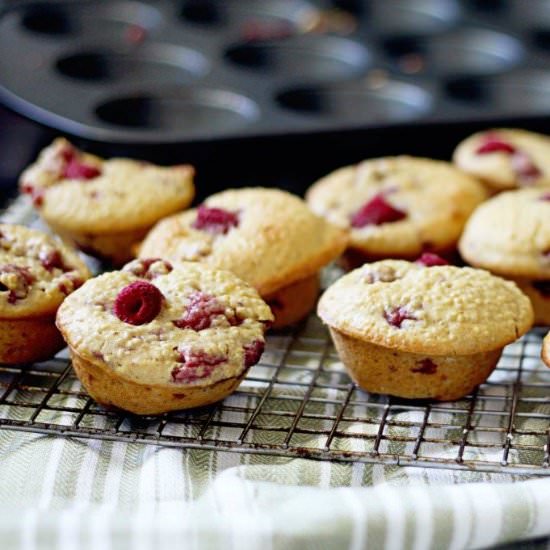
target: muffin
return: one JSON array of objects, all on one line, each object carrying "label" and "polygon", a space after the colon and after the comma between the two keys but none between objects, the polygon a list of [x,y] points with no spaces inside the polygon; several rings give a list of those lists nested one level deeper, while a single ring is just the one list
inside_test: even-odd
[{"label": "muffin", "polygon": [[362,266],[342,277],[326,290],[318,304],[318,314],[328,326],[341,360],[356,383],[366,391],[408,398],[428,398],[438,400],[453,400],[463,397],[487,379],[499,360],[503,347],[528,331],[533,321],[533,311],[529,300],[514,283],[494,276],[483,270],[441,265],[430,266],[398,260],[386,260]]},{"label": "muffin", "polygon": [[50,236],[39,231],[18,225],[0,224],[0,364],[13,364],[45,360],[52,356],[64,346],[63,340],[55,325],[55,313],[65,297],[81,285],[90,275],[86,266],[76,253]]},{"label": "muffin", "polygon": [[494,197],[479,207],[468,221],[459,244],[460,253],[466,261],[474,266],[486,269],[498,275],[514,280],[531,299],[534,307],[536,324],[550,324],[550,190],[535,188],[504,192]]},{"label": "muffin", "polygon": [[314,306],[318,296],[319,286],[319,270],[342,253],[346,246],[345,233],[312,213],[301,199],[281,190],[261,188],[246,188],[214,194],[196,209],[177,214],[159,222],[145,238],[138,257],[160,257],[174,263],[185,261],[196,261],[207,264],[214,268],[229,270],[256,288],[272,309],[275,316],[274,327],[279,328],[293,323],[305,317]]},{"label": "muffin", "polygon": [[318,181],[307,191],[306,200],[314,211],[336,225],[348,231],[349,235],[348,264],[352,267],[373,259],[394,258],[415,259],[425,250],[443,254],[452,254],[467,219],[476,206],[486,198],[486,193],[479,182],[445,162],[405,156],[366,160],[357,165],[341,168]]},{"label": "muffin", "polygon": [[550,333],[548,333],[545,337],[542,344],[541,352],[541,356],[543,361],[546,365],[546,366],[550,367]]},{"label": "muffin", "polygon": [[455,150],[453,156],[453,161],[461,170],[478,178],[493,192],[526,186],[539,185],[550,185],[550,138],[544,135],[517,129],[493,129],[476,133],[462,141]]},{"label": "muffin", "polygon": [[20,188],[22,192],[30,194],[34,205],[51,228],[65,239],[75,244],[85,252],[119,265],[132,258],[131,245],[142,239],[154,223],[164,217],[189,206],[194,196],[193,168],[187,165],[162,167],[140,161],[118,158],[106,160],[80,151],[63,138],[58,138],[38,156],[38,160],[24,171],[20,178]]},{"label": "muffin", "polygon": [[64,302],[57,313],[57,325],[69,346],[74,369],[86,390],[100,404],[112,406],[137,414],[155,414],[205,405],[222,399],[236,389],[249,367],[257,363],[264,349],[264,331],[273,318],[269,308],[254,289],[229,272],[217,270],[197,263],[183,263],[175,269],[165,260],[134,260],[119,271],[110,272],[90,280]]}]

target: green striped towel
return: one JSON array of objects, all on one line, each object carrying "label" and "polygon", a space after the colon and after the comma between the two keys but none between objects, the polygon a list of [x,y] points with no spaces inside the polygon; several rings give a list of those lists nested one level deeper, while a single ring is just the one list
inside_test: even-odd
[{"label": "green striped towel", "polygon": [[[531,479],[521,475],[374,464],[346,463],[196,449],[181,449],[117,441],[72,439],[0,429],[0,549],[105,549],[224,548],[249,549],[364,548],[478,548],[550,535],[550,476]],[[541,396],[538,382],[547,381],[548,373],[534,356],[525,366],[532,387],[526,387],[525,409],[518,411],[518,437],[526,437],[524,456],[510,456],[511,462],[539,464],[545,444],[530,433],[550,433],[550,398]],[[491,401],[491,395],[514,381],[515,369],[504,367],[484,393],[483,410],[476,412],[476,422],[487,412],[488,428],[471,434],[469,459],[498,460],[489,444],[502,435],[501,424],[507,420],[494,406],[509,406],[504,400]],[[396,411],[387,453],[410,454],[415,437],[408,437],[418,422],[418,410]],[[374,427],[368,421],[369,411],[361,404],[353,405],[354,414],[366,420],[346,423],[340,428],[349,436],[333,444],[345,451],[368,451],[373,438],[358,437]],[[322,448],[327,435],[317,435],[326,422],[314,415],[334,414],[334,405],[321,403],[308,420],[313,428],[296,434],[302,446]],[[432,411],[433,437],[457,437],[453,411],[444,407]],[[263,385],[261,364],[242,385],[249,393],[228,398],[235,406],[251,399],[250,392]],[[450,448],[426,441],[423,453],[445,458]],[[13,406],[0,408],[0,418],[18,419],[28,409]],[[28,213],[19,203],[5,215],[8,221],[23,221]],[[269,365],[285,337],[270,337],[266,360]],[[249,435],[253,443],[276,442],[264,430],[252,429]],[[323,376],[346,377],[335,356]],[[323,330],[314,319],[304,329],[310,337]],[[305,372],[300,369],[281,374],[291,381]],[[22,391],[10,397],[12,403],[30,398]],[[53,414],[48,421],[63,424],[63,412]],[[307,355],[295,353],[300,366],[308,365]],[[329,389],[320,391],[320,397],[334,397]],[[218,427],[217,438],[231,436]],[[70,388],[79,383],[74,379],[67,380]],[[512,346],[509,357],[517,355]],[[547,547],[546,540],[536,546]]]}]

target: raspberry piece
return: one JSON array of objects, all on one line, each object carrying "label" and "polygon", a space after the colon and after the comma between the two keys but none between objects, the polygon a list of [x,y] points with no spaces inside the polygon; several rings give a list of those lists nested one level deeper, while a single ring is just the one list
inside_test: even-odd
[{"label": "raspberry piece", "polygon": [[210,355],[202,351],[183,350],[179,352],[177,361],[184,364],[176,367],[171,371],[172,381],[177,382],[190,383],[200,379],[208,378],[214,370],[216,366],[227,361],[227,357]]},{"label": "raspberry piece", "polygon": [[540,196],[538,200],[543,201],[550,201],[550,192],[546,192]]},{"label": "raspberry piece", "polygon": [[64,264],[62,256],[59,250],[55,249],[49,250],[41,250],[39,253],[39,259],[42,265],[46,270],[51,271],[56,268],[57,268],[63,271],[71,271]]},{"label": "raspberry piece", "polygon": [[8,299],[8,303],[13,304],[18,300],[26,297],[29,292],[29,288],[35,280],[34,276],[30,272],[28,268],[18,266],[11,264],[0,266],[0,276],[3,274],[14,274],[15,278],[10,280],[4,279],[9,284],[1,283],[3,291],[9,291]]},{"label": "raspberry piece", "polygon": [[409,312],[403,307],[395,307],[391,309],[384,311],[384,317],[389,324],[397,328],[401,328],[402,324],[405,320],[417,320],[417,318]]},{"label": "raspberry piece", "polygon": [[114,305],[114,314],[122,321],[134,325],[141,325],[152,321],[158,314],[161,308],[163,296],[156,286],[144,281],[137,281],[125,287],[118,293]]},{"label": "raspberry piece", "polygon": [[437,266],[449,265],[449,262],[448,262],[437,254],[428,252],[424,252],[416,261],[415,263],[421,265],[428,267]]},{"label": "raspberry piece", "polygon": [[[226,310],[224,306],[214,297],[199,291],[195,291],[189,297],[189,303],[184,316],[180,319],[172,321],[175,326],[182,329],[190,328],[196,331],[200,331],[208,328],[211,326],[213,318],[219,315],[224,315]],[[233,326],[237,324],[236,318],[233,316],[228,318],[229,323]]]},{"label": "raspberry piece", "polygon": [[504,140],[493,134],[488,134],[483,144],[476,150],[476,154],[487,154],[495,152],[500,152],[511,155],[511,167],[515,173],[522,182],[527,184],[535,180],[541,176],[541,171],[534,163],[529,155],[522,151],[517,150],[517,148]]},{"label": "raspberry piece", "polygon": [[411,367],[411,372],[416,373],[431,375],[436,373],[438,368],[437,364],[435,364],[431,359],[427,358],[416,362],[416,364],[412,369]]},{"label": "raspberry piece", "polygon": [[44,190],[35,188],[32,184],[24,183],[21,187],[21,191],[25,194],[30,194],[34,207],[38,207],[42,206],[43,202],[44,194]]},{"label": "raspberry piece", "polygon": [[192,226],[193,228],[207,231],[214,234],[225,234],[233,227],[237,227],[239,223],[239,219],[237,213],[218,208],[210,208],[204,205],[200,205],[197,210],[197,217]]},{"label": "raspberry piece", "polygon": [[261,340],[254,340],[253,342],[245,346],[244,347],[244,361],[245,367],[250,367],[258,363],[263,352],[265,348],[265,342]]},{"label": "raspberry piece", "polygon": [[83,163],[75,156],[68,161],[63,170],[62,177],[69,179],[86,180],[94,179],[101,174],[101,170],[94,166]]},{"label": "raspberry piece", "polygon": [[516,152],[516,148],[512,145],[506,141],[493,134],[488,134],[485,138],[482,144],[477,148],[476,153],[480,155],[489,154],[495,152],[502,152],[508,154],[512,154]]},{"label": "raspberry piece", "polygon": [[528,184],[539,178],[542,174],[538,167],[533,162],[529,155],[523,152],[519,151],[512,155],[511,160],[511,164],[512,168],[523,184]]},{"label": "raspberry piece", "polygon": [[[134,260],[124,266],[123,271],[127,271],[132,273],[139,277],[141,277],[150,280],[160,275],[168,274],[173,270],[173,266],[167,261],[157,258],[149,258],[143,259]],[[152,268],[153,264],[155,268]]]},{"label": "raspberry piece", "polygon": [[361,207],[351,218],[351,225],[355,228],[361,228],[370,225],[378,225],[398,221],[406,217],[406,213],[394,207],[386,201],[382,194],[377,194],[368,202]]}]

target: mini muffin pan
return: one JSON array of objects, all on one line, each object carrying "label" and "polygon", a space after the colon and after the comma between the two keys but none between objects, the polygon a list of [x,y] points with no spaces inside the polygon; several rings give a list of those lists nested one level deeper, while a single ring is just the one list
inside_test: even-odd
[{"label": "mini muffin pan", "polygon": [[508,117],[539,117],[550,114],[550,2],[546,0],[282,0],[93,0],[89,1],[5,2],[0,22],[0,97],[9,107],[49,127],[87,139],[112,143],[180,143],[212,139],[295,134],[333,130],[377,128],[420,122],[495,121]]}]

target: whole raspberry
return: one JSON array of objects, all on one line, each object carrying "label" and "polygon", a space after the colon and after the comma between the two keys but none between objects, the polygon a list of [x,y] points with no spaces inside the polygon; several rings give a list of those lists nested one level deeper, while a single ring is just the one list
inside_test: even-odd
[{"label": "whole raspberry", "polygon": [[409,312],[405,308],[401,306],[402,307],[395,307],[384,311],[384,317],[389,324],[397,328],[401,328],[402,324],[405,320],[417,320],[417,318]]},{"label": "whole raspberry", "polygon": [[190,383],[200,379],[207,378],[214,371],[216,366],[227,361],[227,357],[210,355],[203,351],[198,351],[184,350],[179,352],[178,361],[184,365],[175,367],[171,372],[172,380],[176,382]]},{"label": "whole raspberry", "polygon": [[377,194],[368,202],[361,207],[351,218],[351,225],[355,228],[361,228],[370,225],[380,225],[386,223],[394,222],[406,218],[406,213],[394,207],[385,200],[383,194]]},{"label": "whole raspberry", "polygon": [[163,296],[156,286],[144,281],[137,281],[125,287],[118,293],[114,305],[114,314],[122,321],[134,325],[141,325],[152,321],[158,314],[161,308]]},{"label": "whole raspberry", "polygon": [[[215,297],[199,291],[195,291],[189,297],[189,302],[186,310],[182,318],[172,322],[175,326],[182,329],[190,328],[196,331],[200,331],[210,327],[214,317],[225,314],[226,309]],[[237,325],[237,320],[234,316],[226,317],[232,326]]]},{"label": "whole raspberry", "polygon": [[225,234],[233,227],[237,227],[239,223],[239,219],[237,213],[218,208],[210,208],[204,205],[200,205],[197,210],[197,217],[192,225],[193,228],[203,230],[215,234]]},{"label": "whole raspberry", "polygon": [[449,265],[449,262],[448,262],[437,254],[428,252],[424,252],[415,262],[417,264],[423,265],[427,267],[438,266]]},{"label": "whole raspberry", "polygon": [[244,347],[244,361],[245,367],[250,367],[258,363],[263,352],[265,348],[265,342],[261,340],[256,340],[251,343],[245,346]]}]

